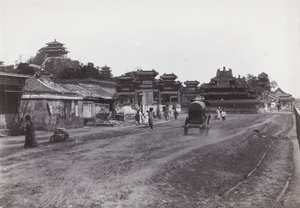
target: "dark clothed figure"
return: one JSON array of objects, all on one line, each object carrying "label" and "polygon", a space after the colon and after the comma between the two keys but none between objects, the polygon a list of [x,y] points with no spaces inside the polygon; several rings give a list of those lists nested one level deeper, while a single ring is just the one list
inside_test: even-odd
[{"label": "dark clothed figure", "polygon": [[280,103],[277,104],[278,111],[280,111],[280,107],[281,107]]},{"label": "dark clothed figure", "polygon": [[209,113],[207,116],[207,125],[211,124],[210,123],[211,115]]},{"label": "dark clothed figure", "polygon": [[148,117],[149,121],[148,119],[149,125],[151,130],[153,130],[154,115],[153,108],[150,108],[149,113],[148,111],[148,115],[149,119]]},{"label": "dark clothed figure", "polygon": [[169,112],[167,106],[164,110],[164,114],[165,120],[168,120],[169,116]]},{"label": "dark clothed figure", "polygon": [[24,148],[29,148],[27,147],[31,148],[39,146],[38,145],[37,141],[36,140],[34,129],[34,126],[29,115],[28,114],[25,118],[25,126],[24,126],[26,130],[25,139],[25,143]]},{"label": "dark clothed figure", "polygon": [[140,110],[137,110],[137,112],[135,116],[136,124],[138,127],[140,124],[140,116],[141,118],[140,114]]},{"label": "dark clothed figure", "polygon": [[178,116],[179,115],[175,107],[174,112],[174,117],[176,121]]}]

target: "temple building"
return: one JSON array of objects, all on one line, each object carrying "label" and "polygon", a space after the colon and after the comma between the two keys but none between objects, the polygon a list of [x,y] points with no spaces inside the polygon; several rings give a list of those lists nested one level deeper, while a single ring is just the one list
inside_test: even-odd
[{"label": "temple building", "polygon": [[194,81],[188,81],[188,79],[185,83],[184,81],[185,87],[183,87],[182,94],[183,100],[187,100],[191,101],[192,100],[200,95],[200,89],[198,85],[201,83],[196,80]]},{"label": "temple building", "polygon": [[170,103],[175,102],[180,103],[180,94],[181,82],[175,80],[178,78],[175,74],[171,73],[172,74],[166,74],[166,73],[161,76],[160,75],[160,79],[158,82],[159,95],[160,97],[158,101],[160,102],[158,103]]},{"label": "temple building", "polygon": [[291,108],[293,107],[293,103],[295,100],[295,99],[292,95],[285,92],[280,88],[278,88],[274,91],[269,93],[268,96],[268,101],[270,102],[271,106],[272,107],[276,107],[274,106],[278,103],[283,107],[287,107]]},{"label": "temple building", "polygon": [[217,107],[221,107],[221,109],[225,109],[227,112],[240,113],[257,113],[259,108],[256,90],[252,89],[247,83],[245,77],[233,77],[232,71],[231,69],[227,70],[223,66],[223,70],[218,69],[215,77],[211,79],[210,83],[205,83],[200,86],[200,96],[204,97],[204,99],[210,102],[212,106],[211,110],[215,110]]},{"label": "temple building", "polygon": [[116,94],[119,102],[135,104],[142,108],[153,105],[161,105],[173,103],[180,103],[180,94],[181,82],[175,80],[178,78],[175,74],[164,74],[158,79],[155,77],[159,74],[154,70],[138,70],[131,72],[127,73],[117,78]]},{"label": "temple building", "polygon": [[40,49],[39,51],[40,53],[44,53],[48,56],[46,57],[63,57],[67,56],[67,53],[69,53],[64,46],[64,44],[62,43],[57,42],[56,39],[52,42],[46,43],[47,46]]}]

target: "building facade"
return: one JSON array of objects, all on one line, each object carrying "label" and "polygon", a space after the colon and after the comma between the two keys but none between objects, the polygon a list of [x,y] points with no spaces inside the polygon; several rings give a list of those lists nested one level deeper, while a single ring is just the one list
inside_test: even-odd
[{"label": "building facade", "polygon": [[293,103],[295,100],[295,99],[292,95],[285,92],[280,88],[278,88],[274,91],[269,93],[268,96],[268,101],[270,102],[271,106],[272,107],[276,107],[277,104],[280,104],[280,106],[285,107],[293,108]]},{"label": "building facade", "polygon": [[0,134],[3,135],[13,134],[17,132],[19,128],[20,123],[19,114],[19,106],[22,94],[22,91],[26,81],[30,77],[25,75],[0,72]]},{"label": "building facade", "polygon": [[133,104],[137,105],[140,109],[147,109],[147,106],[162,105],[173,103],[180,103],[180,94],[181,82],[175,80],[178,78],[175,74],[164,74],[157,79],[158,72],[154,70],[139,70],[127,73],[117,78],[117,82],[116,91],[117,100],[121,103]]},{"label": "building facade", "polygon": [[197,97],[201,96],[200,95],[200,91],[199,84],[201,83],[196,80],[195,81],[187,80],[185,83],[184,81],[185,87],[183,87],[182,94],[182,100],[184,100],[191,101]]},{"label": "building facade", "polygon": [[215,77],[213,77],[209,83],[205,83],[200,86],[200,94],[203,98],[211,103],[212,107],[211,109],[214,110],[218,107],[221,107],[222,109],[226,109],[226,111],[236,113],[257,113],[259,109],[259,102],[257,98],[257,92],[249,86],[248,87],[245,77],[233,77],[232,71],[231,69],[227,70],[224,66],[222,70],[218,69]]}]

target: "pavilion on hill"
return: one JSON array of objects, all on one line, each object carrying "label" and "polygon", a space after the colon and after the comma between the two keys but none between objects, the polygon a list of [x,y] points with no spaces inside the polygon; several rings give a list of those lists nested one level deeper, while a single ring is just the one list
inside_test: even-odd
[{"label": "pavilion on hill", "polygon": [[211,79],[210,83],[205,83],[200,86],[200,96],[204,97],[206,101],[207,100],[212,104],[211,110],[215,110],[217,107],[221,107],[221,109],[225,109],[227,112],[238,113],[257,113],[259,106],[258,107],[259,102],[257,98],[256,90],[252,89],[247,83],[245,77],[233,77],[232,71],[231,69],[227,70],[223,66],[223,70],[218,69],[215,77]]},{"label": "pavilion on hill", "polygon": [[52,42],[46,43],[47,46],[40,49],[39,51],[40,53],[44,53],[48,56],[46,57],[64,57],[70,52],[66,50],[66,47],[64,47],[64,44],[56,41],[56,39]]}]

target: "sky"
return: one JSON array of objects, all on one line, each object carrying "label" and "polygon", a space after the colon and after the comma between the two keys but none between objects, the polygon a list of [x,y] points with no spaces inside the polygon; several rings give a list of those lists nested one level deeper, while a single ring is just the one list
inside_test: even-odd
[{"label": "sky", "polygon": [[140,68],[144,70],[156,70],[161,76],[165,73],[173,73],[177,75],[179,81],[197,80],[201,83],[207,83],[215,76],[218,69],[232,69],[233,76],[245,76],[249,74],[257,76],[263,72],[267,73],[271,81],[276,81],[281,89],[296,98],[300,98],[300,0],[0,0],[0,61],[4,61],[7,66],[16,62],[24,62],[36,54],[39,49],[55,39],[59,42],[64,44],[69,52],[67,57],[85,64],[91,62],[100,67],[106,65],[110,67],[114,76],[119,76],[129,71],[133,71]]}]

